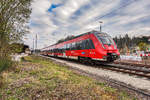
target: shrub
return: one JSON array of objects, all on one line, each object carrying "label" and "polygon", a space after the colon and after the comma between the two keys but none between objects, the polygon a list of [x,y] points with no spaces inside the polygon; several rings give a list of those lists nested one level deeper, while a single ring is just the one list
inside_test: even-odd
[{"label": "shrub", "polygon": [[8,58],[0,58],[0,73],[8,68],[12,65],[12,61]]}]

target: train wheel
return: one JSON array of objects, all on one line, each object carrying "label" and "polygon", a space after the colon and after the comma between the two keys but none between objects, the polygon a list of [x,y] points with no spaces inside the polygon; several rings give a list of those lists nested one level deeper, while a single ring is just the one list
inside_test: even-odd
[{"label": "train wheel", "polygon": [[113,62],[114,60],[113,61],[112,57],[108,57],[107,60],[107,62]]},{"label": "train wheel", "polygon": [[82,57],[78,56],[78,61],[81,63],[85,64],[87,61],[85,57]]},{"label": "train wheel", "polygon": [[80,56],[78,56],[78,60],[81,64],[82,62],[82,60]]}]

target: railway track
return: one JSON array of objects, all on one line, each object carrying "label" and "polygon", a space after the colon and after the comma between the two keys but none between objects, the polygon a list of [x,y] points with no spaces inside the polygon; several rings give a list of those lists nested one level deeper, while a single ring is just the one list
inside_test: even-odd
[{"label": "railway track", "polygon": [[119,72],[125,73],[130,75],[134,75],[147,78],[150,79],[150,67],[143,67],[135,65],[135,67],[133,64],[131,65],[122,64],[124,65],[120,64],[112,63],[110,64],[102,62],[98,62],[94,61],[94,63],[84,62],[82,63],[77,60],[64,58],[58,57],[57,58],[71,61],[72,62],[83,64],[89,65],[95,67],[109,70]]},{"label": "railway track", "polygon": [[150,68],[143,68],[136,66],[132,67],[134,66],[125,65],[115,64],[101,64],[103,65],[99,68],[101,68],[105,69],[119,72],[126,73],[139,76],[148,78],[149,80],[150,78]]},{"label": "railway track", "polygon": [[120,62],[116,61],[118,62],[113,62],[116,64],[127,65],[134,66],[132,67],[136,66],[141,67],[150,68],[150,65],[147,65],[139,63],[134,63],[134,64],[130,62],[126,63],[127,62]]},{"label": "railway track", "polygon": [[[93,66],[94,67],[105,69],[118,72],[126,73],[132,75],[134,75],[147,78],[150,79],[150,67],[142,65],[140,65],[138,66],[137,64],[133,65],[135,64],[130,65],[132,64],[126,64],[112,63],[109,64],[105,62],[100,62],[94,61],[94,65],[93,63],[85,62],[83,62],[83,64],[87,64],[88,66],[88,64]],[[78,63],[78,62],[74,60],[70,60],[70,61],[74,61]]]}]

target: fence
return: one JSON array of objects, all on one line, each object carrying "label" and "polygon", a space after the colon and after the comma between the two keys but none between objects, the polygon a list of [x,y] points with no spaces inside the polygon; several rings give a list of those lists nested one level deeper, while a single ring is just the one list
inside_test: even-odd
[{"label": "fence", "polygon": [[150,56],[146,55],[142,55],[144,56],[140,55],[141,56],[134,55],[135,56],[131,55],[130,56],[124,55],[120,55],[120,61],[125,62],[129,63],[127,62],[138,63],[148,65],[150,65]]}]

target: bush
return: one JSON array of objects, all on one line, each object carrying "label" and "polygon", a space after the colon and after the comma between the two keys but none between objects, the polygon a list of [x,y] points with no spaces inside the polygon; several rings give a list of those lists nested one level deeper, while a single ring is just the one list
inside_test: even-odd
[{"label": "bush", "polygon": [[12,65],[12,61],[8,58],[0,58],[0,73],[8,68]]}]

